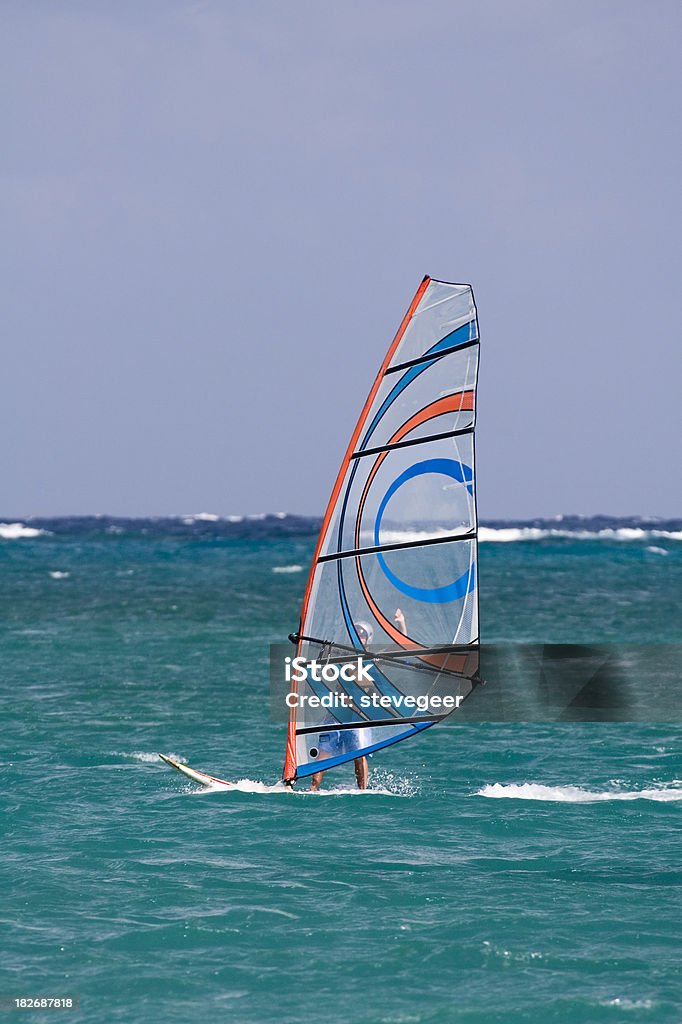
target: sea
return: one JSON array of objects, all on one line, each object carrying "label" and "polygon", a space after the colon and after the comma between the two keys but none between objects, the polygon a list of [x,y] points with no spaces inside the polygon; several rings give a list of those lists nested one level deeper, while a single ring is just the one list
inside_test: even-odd
[{"label": "sea", "polygon": [[[282,514],[220,517],[206,513],[164,518],[89,517],[3,520],[0,527],[1,740],[0,1012],[9,1019],[126,1022],[277,1024],[653,1024],[682,1021],[681,725],[664,721],[611,722],[452,722],[371,757],[369,791],[358,792],[348,765],[328,774],[320,794],[280,786],[286,727],[270,720],[268,648],[295,629],[320,520]],[[549,520],[484,522],[480,537],[480,613],[482,641],[551,644],[679,644],[682,639],[682,520],[564,517]],[[159,751],[238,784],[231,790],[203,790],[162,764]],[[32,1008],[29,1000],[68,1000],[73,1005]]]}]

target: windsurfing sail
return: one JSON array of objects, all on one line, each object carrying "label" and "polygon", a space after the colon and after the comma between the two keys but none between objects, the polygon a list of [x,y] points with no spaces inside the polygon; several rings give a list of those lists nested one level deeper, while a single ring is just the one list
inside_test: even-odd
[{"label": "windsurfing sail", "polygon": [[[479,342],[477,315],[471,286],[424,278],[383,361],[348,447],[324,517],[304,597],[298,634],[293,635],[297,658],[340,666],[362,655],[372,681],[356,676],[342,683],[308,678],[290,687],[298,698],[290,713],[283,780],[290,783],[416,735],[450,713],[433,713],[434,694],[468,697],[478,680],[479,654],[477,544],[474,439]],[[338,694],[346,693],[345,706],[310,706],[301,696]]]}]

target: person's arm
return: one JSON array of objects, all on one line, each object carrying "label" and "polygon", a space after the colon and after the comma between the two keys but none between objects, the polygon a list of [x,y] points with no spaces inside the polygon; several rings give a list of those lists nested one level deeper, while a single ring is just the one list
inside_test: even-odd
[{"label": "person's arm", "polygon": [[406,635],[406,624],[404,614],[401,609],[397,608],[394,615],[394,621],[397,627],[403,635]]}]

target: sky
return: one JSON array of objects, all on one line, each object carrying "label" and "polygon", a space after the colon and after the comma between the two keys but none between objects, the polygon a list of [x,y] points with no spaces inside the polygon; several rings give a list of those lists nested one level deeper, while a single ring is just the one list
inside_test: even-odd
[{"label": "sky", "polygon": [[0,54],[2,362],[0,376],[0,518],[67,514],[322,513],[355,422],[387,347],[423,275],[474,285],[481,335],[477,441],[478,505],[481,518],[549,516],[561,513],[682,516],[680,473],[680,124],[682,7],[676,2],[629,0],[271,0],[87,0],[1,0]]}]

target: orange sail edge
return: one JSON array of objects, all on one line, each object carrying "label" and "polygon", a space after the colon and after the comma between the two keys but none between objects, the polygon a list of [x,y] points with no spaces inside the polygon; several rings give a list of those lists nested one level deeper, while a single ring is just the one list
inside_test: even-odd
[{"label": "orange sail edge", "polygon": [[295,720],[290,720],[288,727],[286,750],[282,779],[286,785],[292,786],[296,779],[297,760],[296,757],[296,725]]}]

